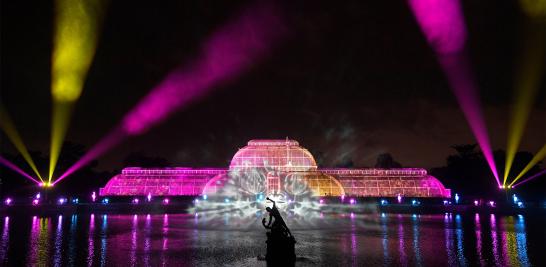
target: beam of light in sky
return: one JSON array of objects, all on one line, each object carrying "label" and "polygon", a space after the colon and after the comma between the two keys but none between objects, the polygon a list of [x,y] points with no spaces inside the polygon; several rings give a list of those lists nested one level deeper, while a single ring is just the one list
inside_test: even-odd
[{"label": "beam of light in sky", "polygon": [[0,104],[0,127],[5,133],[8,138],[13,144],[37,176],[42,182],[44,182],[39,172],[22,139],[9,115],[5,109],[3,105]]},{"label": "beam of light in sky", "polygon": [[545,169],[519,182],[511,186],[513,188],[514,188],[529,181],[539,177],[546,174],[546,169]]},{"label": "beam of light in sky", "polygon": [[415,16],[417,21],[429,44],[433,48],[451,86],[452,90],[465,117],[499,186],[500,182],[496,166],[494,160],[486,127],[481,108],[476,84],[470,70],[469,64],[464,49],[467,36],[462,12],[460,4],[458,0],[408,0],[409,4]]},{"label": "beam of light in sky", "polygon": [[546,157],[546,144],[544,144],[542,148],[537,152],[531,160],[524,168],[509,185],[510,186],[511,186],[528,172],[531,168],[542,160]]},{"label": "beam of light in sky", "polygon": [[[511,169],[515,155],[519,147],[528,118],[540,85],[540,81],[544,72],[545,49],[546,43],[546,18],[544,11],[546,5],[546,1],[535,1],[532,7],[530,1],[521,1],[523,10],[530,16],[526,19],[524,27],[523,44],[519,58],[519,62],[516,74],[514,88],[514,101],[510,119],[507,143],[503,185],[505,185]],[[542,12],[540,6],[540,5],[542,5]]]},{"label": "beam of light in sky", "polygon": [[53,101],[49,175],[50,182],[59,156],[60,150],[66,134],[70,119],[73,105],[81,95],[86,75],[93,58],[96,48],[98,29],[106,0],[87,1],[55,0],[55,26],[53,42],[51,83],[51,90]]},{"label": "beam of light in sky", "polygon": [[442,55],[461,52],[464,48],[467,36],[463,17],[459,1],[457,0],[409,0],[409,4],[421,29],[424,33],[429,44],[437,53]]},{"label": "beam of light in sky", "polygon": [[519,2],[521,7],[525,14],[534,19],[543,19],[546,15],[546,0],[520,0]]},{"label": "beam of light in sky", "polygon": [[132,109],[123,119],[120,125],[104,138],[53,183],[57,183],[92,160],[101,155],[128,136],[140,135],[168,118],[171,114],[203,96],[211,90],[238,77],[248,70],[261,59],[267,56],[268,52],[278,43],[285,34],[286,28],[280,16],[280,9],[268,2],[260,1],[260,3],[247,8],[241,15],[218,30],[205,42],[201,54],[190,63],[173,71]]},{"label": "beam of light in sky", "polygon": [[24,177],[32,181],[37,184],[41,184],[39,183],[41,182],[35,179],[31,176],[22,170],[12,163],[6,159],[4,157],[0,156],[0,163],[10,169]]}]

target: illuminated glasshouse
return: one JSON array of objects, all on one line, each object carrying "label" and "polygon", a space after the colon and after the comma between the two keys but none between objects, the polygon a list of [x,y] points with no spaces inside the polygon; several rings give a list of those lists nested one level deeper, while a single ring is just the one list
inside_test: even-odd
[{"label": "illuminated glasshouse", "polygon": [[426,170],[418,168],[370,169],[318,168],[312,154],[293,140],[252,140],[235,154],[228,169],[216,168],[165,168],[147,169],[135,167],[123,169],[121,173],[113,177],[100,191],[101,196],[144,196],[150,194],[156,196],[182,196],[213,195],[217,194],[229,196],[242,195],[252,196],[261,195],[351,196],[374,197],[394,197],[398,196],[413,197],[450,197],[451,193],[435,177],[428,175]]}]

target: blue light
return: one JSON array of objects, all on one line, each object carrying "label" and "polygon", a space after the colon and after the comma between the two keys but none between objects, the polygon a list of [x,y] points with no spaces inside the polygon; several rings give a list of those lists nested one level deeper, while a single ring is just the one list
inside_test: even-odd
[{"label": "blue light", "polygon": [[231,202],[230,201],[229,198],[225,198],[224,202],[227,203]]},{"label": "blue light", "polygon": [[416,206],[420,204],[421,203],[417,200],[413,199],[411,203],[412,203],[413,206]]},{"label": "blue light", "polygon": [[77,198],[73,198],[72,201],[73,204],[78,204],[79,203],[79,199]]},{"label": "blue light", "polygon": [[109,199],[108,198],[104,198],[102,201],[103,204],[109,204]]},{"label": "blue light", "polygon": [[206,194],[204,195],[203,196],[203,200],[207,200],[207,198],[208,198]]},{"label": "blue light", "polygon": [[459,203],[460,198],[458,194],[456,193],[454,198],[456,203]]},{"label": "blue light", "polygon": [[381,199],[380,203],[382,204],[380,205],[387,205],[388,203],[388,201],[384,199]]},{"label": "blue light", "polygon": [[517,194],[513,194],[513,201],[516,205],[519,201],[519,200],[517,196],[515,195]]},{"label": "blue light", "polygon": [[519,201],[518,203],[517,201],[517,206],[520,208],[524,208],[524,206],[523,202]]}]

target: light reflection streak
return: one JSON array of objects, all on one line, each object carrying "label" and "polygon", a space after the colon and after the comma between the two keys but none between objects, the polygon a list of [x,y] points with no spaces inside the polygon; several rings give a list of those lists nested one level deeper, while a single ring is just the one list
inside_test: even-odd
[{"label": "light reflection streak", "polygon": [[47,265],[47,263],[49,259],[49,248],[50,242],[49,244],[50,224],[50,218],[41,218],[39,222],[39,228],[38,251],[37,260],[36,264],[39,265]]},{"label": "light reflection streak", "polygon": [[68,261],[69,259],[68,265],[71,266],[75,266],[76,254],[76,238],[77,222],[78,216],[76,215],[72,215],[71,219],[70,232],[70,237],[68,249]]},{"label": "light reflection streak", "polygon": [[464,254],[464,243],[463,232],[463,228],[461,220],[461,215],[457,214],[455,218],[456,225],[456,229],[457,249],[457,258],[459,262],[459,266],[467,266],[468,263],[466,258]]},{"label": "light reflection streak", "polygon": [[381,215],[381,220],[382,240],[383,254],[384,262],[384,266],[390,266],[392,261],[389,255],[389,250],[388,243],[389,245],[388,232],[388,222],[387,218],[383,212]]},{"label": "light reflection streak", "polygon": [[486,266],[485,260],[484,260],[482,252],[482,232],[481,228],[480,217],[478,213],[476,213],[475,216],[475,223],[476,243],[476,247],[478,258],[479,258],[480,266]]},{"label": "light reflection streak", "polygon": [[454,249],[453,240],[454,242],[453,232],[453,228],[452,230],[451,225],[452,219],[451,214],[446,213],[444,217],[444,225],[445,241],[445,245],[447,253],[448,259],[448,265],[450,266],[454,266],[456,265],[455,261],[455,257],[453,253]]},{"label": "light reflection streak", "polygon": [[357,230],[355,224],[354,215],[352,212],[350,216],[351,226],[351,232],[350,236],[351,240],[352,266],[358,266],[357,258],[358,252],[356,236],[356,232]]},{"label": "light reflection streak", "polygon": [[496,226],[496,219],[494,214],[491,214],[490,218],[491,228],[491,233],[493,249],[492,248],[493,252],[494,261],[496,266],[501,266],[501,262],[499,252],[499,247]]},{"label": "light reflection streak", "polygon": [[166,253],[168,250],[168,239],[169,221],[168,214],[164,214],[162,232],[162,236],[163,234],[162,241],[161,260],[163,266],[166,266],[167,262]]},{"label": "light reflection streak", "polygon": [[103,215],[102,217],[101,236],[101,266],[105,266],[106,265],[107,253],[107,215]]},{"label": "light reflection streak", "polygon": [[62,261],[62,238],[63,234],[62,227],[62,220],[63,216],[59,214],[58,219],[56,233],[55,235],[54,248],[55,249],[53,259],[54,266],[60,266]]},{"label": "light reflection streak", "polygon": [[516,238],[517,246],[518,260],[521,264],[523,266],[529,266],[531,265],[527,254],[527,242],[525,225],[525,221],[523,216],[522,215],[518,215],[518,220],[516,224],[515,225],[515,230],[517,231]]},{"label": "light reflection streak", "polygon": [[37,216],[33,216],[32,219],[30,238],[29,252],[27,262],[28,265],[31,265],[36,264],[37,255],[38,251],[38,242],[39,228],[39,224]]},{"label": "light reflection streak", "polygon": [[400,256],[399,260],[401,266],[406,266],[408,265],[407,256],[405,250],[405,244],[403,219],[402,215],[398,214],[398,230],[399,248],[399,252]]},{"label": "light reflection streak", "polygon": [[0,242],[0,264],[5,263],[7,259],[9,244],[9,218],[7,215],[4,219],[4,223],[2,233],[2,238]]},{"label": "light reflection streak", "polygon": [[513,215],[503,219],[504,230],[502,231],[503,246],[505,253],[505,263],[511,265],[509,266],[514,266],[519,265],[517,259],[517,247],[515,235],[514,230],[514,226]]},{"label": "light reflection streak", "polygon": [[88,253],[87,262],[88,266],[93,266],[94,254],[94,238],[95,222],[95,218],[94,214],[91,214],[90,217],[89,229],[88,238]]},{"label": "light reflection streak", "polygon": [[414,213],[412,217],[413,235],[413,246],[415,255],[416,265],[418,266],[422,266],[422,259],[420,250],[419,239],[419,222],[417,217]]},{"label": "light reflection streak", "polygon": [[131,232],[131,241],[130,256],[130,260],[131,266],[135,266],[137,263],[136,253],[138,244],[137,236],[138,226],[138,215],[135,214],[133,217],[133,222]]},{"label": "light reflection streak", "polygon": [[151,241],[150,237],[152,232],[151,225],[151,218],[150,214],[147,214],[145,224],[144,235],[145,233],[144,246],[144,257],[143,261],[145,266],[149,266],[150,264],[150,257]]}]

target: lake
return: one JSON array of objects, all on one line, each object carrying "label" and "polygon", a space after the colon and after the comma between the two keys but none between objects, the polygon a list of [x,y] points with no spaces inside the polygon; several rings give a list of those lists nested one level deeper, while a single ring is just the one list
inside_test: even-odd
[{"label": "lake", "polygon": [[[32,265],[55,266],[265,266],[265,262],[257,260],[257,256],[265,254],[265,232],[260,222],[263,215],[259,214],[252,218],[242,218],[235,214],[175,214],[133,215],[74,214],[48,217],[28,216],[13,216],[0,218],[0,262],[8,266]],[[521,215],[505,216],[484,213],[427,215],[397,214],[321,214],[315,218],[285,218],[296,239],[297,266],[455,266],[546,266],[546,241],[545,218],[541,216],[530,217]]]}]

